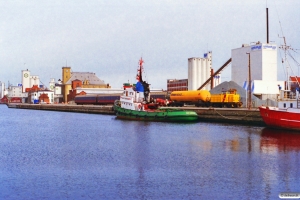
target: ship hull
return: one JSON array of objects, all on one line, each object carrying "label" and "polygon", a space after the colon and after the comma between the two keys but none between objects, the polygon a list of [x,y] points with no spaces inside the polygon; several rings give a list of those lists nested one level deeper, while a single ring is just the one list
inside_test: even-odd
[{"label": "ship hull", "polygon": [[198,120],[198,116],[196,112],[192,111],[188,111],[169,109],[164,109],[166,110],[160,109],[145,111],[141,111],[133,110],[122,108],[117,104],[115,102],[114,107],[114,108],[116,115],[118,119],[132,120],[139,121],[150,121],[171,122],[194,122]]},{"label": "ship hull", "polygon": [[262,116],[263,120],[268,127],[275,128],[285,129],[294,130],[300,131],[300,113],[298,112],[292,112],[281,110],[271,109],[267,107],[262,106],[260,107],[259,107],[261,118]]}]

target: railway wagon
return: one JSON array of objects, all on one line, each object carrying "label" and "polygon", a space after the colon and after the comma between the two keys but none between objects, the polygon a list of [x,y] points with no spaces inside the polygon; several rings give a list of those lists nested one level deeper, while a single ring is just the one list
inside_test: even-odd
[{"label": "railway wagon", "polygon": [[210,92],[206,90],[192,90],[190,91],[174,91],[170,94],[170,98],[171,102],[169,105],[172,106],[183,106],[184,104],[197,105],[195,106],[205,105],[205,104],[210,102],[211,96]]},{"label": "railway wagon", "polygon": [[112,104],[116,101],[114,100],[119,100],[121,94],[96,94],[92,95],[77,95],[74,100],[74,102],[78,105],[85,105],[89,104],[94,105],[103,105]]},{"label": "railway wagon", "polygon": [[[120,100],[121,93],[116,93],[112,94],[101,94],[83,95],[77,95],[74,100],[74,102],[78,105],[107,105],[114,104],[115,100]],[[167,92],[154,92],[150,94],[151,98],[155,99],[157,98],[166,99]]]},{"label": "railway wagon", "polygon": [[121,93],[119,94],[102,94],[97,96],[97,103],[95,104],[100,105],[114,104],[115,100],[120,100],[120,97]]},{"label": "railway wagon", "polygon": [[220,93],[221,94],[211,94],[209,91],[205,90],[183,91],[176,91],[172,92],[170,96],[170,100],[173,101],[168,105],[172,106],[176,106],[191,105],[206,107],[241,107],[242,103],[240,100],[240,95],[236,93],[236,89],[229,89],[228,91]]},{"label": "railway wagon", "polygon": [[94,104],[92,105],[96,104],[97,96],[93,95],[89,96],[90,95],[79,95],[74,98],[74,102],[78,105],[89,104]]}]

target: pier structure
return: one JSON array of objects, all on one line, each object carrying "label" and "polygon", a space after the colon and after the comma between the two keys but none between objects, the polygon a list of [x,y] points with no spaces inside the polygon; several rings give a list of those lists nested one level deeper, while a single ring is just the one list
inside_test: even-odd
[{"label": "pier structure", "polygon": [[[195,111],[198,115],[199,121],[212,122],[217,122],[237,124],[242,124],[262,126],[265,125],[260,115],[258,108],[256,109],[249,110],[246,108],[214,108],[194,107],[183,107],[179,108],[175,107],[163,107],[169,109],[179,109],[188,111],[191,110]],[[114,115],[115,113],[112,105],[107,105],[103,106],[97,105],[87,105],[65,104],[27,104],[21,103],[19,104],[11,103],[6,105],[10,108],[22,109],[45,110],[50,111],[73,112],[81,113],[100,114]]]}]

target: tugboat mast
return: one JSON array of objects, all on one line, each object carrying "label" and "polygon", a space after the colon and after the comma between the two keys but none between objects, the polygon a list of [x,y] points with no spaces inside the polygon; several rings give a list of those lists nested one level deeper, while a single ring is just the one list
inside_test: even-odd
[{"label": "tugboat mast", "polygon": [[142,56],[141,59],[139,61],[139,65],[138,74],[140,82],[143,82],[142,75],[143,65],[144,61],[142,60]]}]

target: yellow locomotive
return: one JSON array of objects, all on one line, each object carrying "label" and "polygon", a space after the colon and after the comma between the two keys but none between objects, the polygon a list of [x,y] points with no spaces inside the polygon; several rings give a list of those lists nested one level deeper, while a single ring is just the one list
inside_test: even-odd
[{"label": "yellow locomotive", "polygon": [[182,106],[185,104],[199,106],[210,107],[208,106],[215,107],[240,107],[242,106],[242,102],[240,100],[240,96],[241,95],[237,94],[236,89],[229,89],[229,90],[220,94],[211,94],[209,91],[205,90],[180,91],[173,91],[170,95],[170,99],[171,101],[169,105],[172,106]]}]

